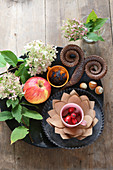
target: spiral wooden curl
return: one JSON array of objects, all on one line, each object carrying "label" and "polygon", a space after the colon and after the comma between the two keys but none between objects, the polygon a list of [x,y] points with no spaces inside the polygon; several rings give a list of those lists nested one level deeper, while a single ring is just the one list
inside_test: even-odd
[{"label": "spiral wooden curl", "polygon": [[[101,78],[106,74],[107,70],[107,66],[103,58],[99,56],[95,55],[92,55],[86,58],[84,58],[84,53],[80,47],[76,45],[71,44],[66,46],[61,50],[60,57],[60,58],[62,62],[65,66],[70,67],[76,66],[76,67],[69,81],[64,87],[65,88],[73,85],[77,83],[78,83],[82,76],[84,72],[85,70],[86,72],[86,74],[92,79],[93,79],[97,80]],[[74,55],[74,59],[73,57]]]}]

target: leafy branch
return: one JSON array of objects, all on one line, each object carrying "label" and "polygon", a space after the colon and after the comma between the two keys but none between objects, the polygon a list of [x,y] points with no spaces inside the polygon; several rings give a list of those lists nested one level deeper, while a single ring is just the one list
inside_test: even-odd
[{"label": "leafy branch", "polygon": [[[23,139],[28,133],[31,139],[31,137],[29,133],[29,125],[30,119],[42,120],[43,118],[38,112],[33,110],[29,110],[26,106],[30,106],[30,107],[38,109],[39,108],[35,105],[31,104],[27,102],[21,102],[21,98],[20,96],[16,96],[16,98],[12,100],[12,98],[10,99],[7,99],[6,104],[7,108],[11,109],[9,110],[11,111],[6,111],[0,112],[0,121],[4,121],[14,119],[21,125],[19,126],[12,131],[11,138],[11,144],[12,144],[18,140]],[[23,84],[30,78],[30,74],[28,74],[28,70],[29,66],[25,67],[26,61],[25,59],[16,58],[18,57],[12,52],[8,50],[4,51],[1,51],[0,54],[0,67],[6,67],[7,62],[8,64],[14,68],[7,70],[7,73],[9,75],[8,71],[12,71],[13,69],[17,69],[15,73],[16,78],[17,77],[20,77],[21,83]],[[13,84],[12,86],[10,86],[11,89],[10,89],[8,92],[6,87],[6,91],[3,93],[7,93],[7,95],[6,96],[9,95],[9,91],[11,91],[12,94],[14,90]],[[7,76],[5,80],[2,79],[5,77],[1,77],[0,80],[0,84],[2,80],[3,82],[4,83],[9,79],[7,78]],[[4,97],[1,94],[0,98],[2,98],[2,99],[6,97],[4,96]],[[7,74],[5,73],[1,73],[4,75]],[[3,87],[5,84],[2,84]],[[7,85],[8,89],[9,85]],[[21,64],[19,63],[20,61],[21,63]],[[16,85],[15,88],[17,88]],[[17,94],[19,94],[18,92]],[[10,98],[10,96],[8,97]],[[20,82],[19,83],[20,85]],[[22,92],[22,89],[21,90]]]},{"label": "leafy branch", "polygon": [[[12,66],[14,67],[10,69],[5,72],[6,73],[7,71],[11,71],[15,69],[17,69],[15,73],[15,74],[18,78],[19,76],[21,80],[21,84],[22,82],[23,84],[30,78],[30,74],[28,74],[28,69],[29,69],[28,65],[27,67],[25,67],[26,61],[26,59],[17,58],[17,57],[12,51],[7,50],[3,51],[0,51],[0,67],[6,67],[7,62],[10,66]],[[1,74],[0,75],[5,74],[3,73]],[[19,63],[22,62],[21,64]]]},{"label": "leafy branch", "polygon": [[92,40],[95,41],[99,41],[97,40],[103,41],[104,41],[104,40],[100,34],[100,28],[102,28],[105,23],[106,22],[108,18],[98,18],[98,17],[94,11],[93,9],[92,11],[87,18],[86,23],[84,23],[84,24],[88,30],[88,32],[86,36],[84,36],[84,38],[87,37],[87,38]]},{"label": "leafy branch", "polygon": [[[11,111],[4,111],[0,113],[0,121],[4,121],[14,119],[19,123],[21,123],[26,127],[20,126],[19,127],[14,129],[11,135],[11,144],[17,141],[17,140],[22,139],[28,134],[29,130],[29,124],[30,118],[38,120],[42,120],[43,118],[37,111],[31,110],[30,110],[24,106],[23,107],[21,102],[20,104],[18,99],[14,100],[7,100],[6,104],[8,108],[10,107],[12,108]],[[29,104],[24,102],[24,105],[28,105]],[[34,105],[30,104],[31,107],[34,107]]]}]

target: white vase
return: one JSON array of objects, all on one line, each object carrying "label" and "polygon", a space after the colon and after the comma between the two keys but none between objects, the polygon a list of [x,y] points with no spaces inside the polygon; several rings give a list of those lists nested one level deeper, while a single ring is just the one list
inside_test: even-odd
[{"label": "white vase", "polygon": [[92,40],[87,38],[87,36],[83,37],[83,38],[87,43],[91,43],[96,42]]},{"label": "white vase", "polygon": [[[101,29],[94,33],[98,34],[98,36],[102,36],[104,34],[105,30],[105,28],[103,26]],[[87,36],[83,37],[83,39],[88,43],[96,43],[98,41],[93,41],[92,39],[88,39]]]}]

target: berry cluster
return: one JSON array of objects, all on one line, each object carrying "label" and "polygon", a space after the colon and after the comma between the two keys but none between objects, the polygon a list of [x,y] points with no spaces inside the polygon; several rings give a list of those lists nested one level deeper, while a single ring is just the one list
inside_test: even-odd
[{"label": "berry cluster", "polygon": [[63,118],[66,123],[72,125],[78,124],[80,122],[81,118],[81,114],[79,109],[77,108],[71,107],[67,109],[63,112]]}]

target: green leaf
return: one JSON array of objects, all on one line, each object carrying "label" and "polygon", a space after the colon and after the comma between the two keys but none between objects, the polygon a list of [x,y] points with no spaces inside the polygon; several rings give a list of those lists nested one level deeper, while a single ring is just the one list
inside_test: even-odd
[{"label": "green leaf", "polygon": [[30,109],[25,108],[27,107],[22,106],[22,113],[24,113]]},{"label": "green leaf", "polygon": [[8,51],[1,51],[1,55],[4,57],[5,61],[14,67],[15,67],[18,61],[18,59],[16,55],[11,51],[7,50]]},{"label": "green leaf", "polygon": [[24,60],[25,59],[19,58],[18,57],[18,62],[23,62]]},{"label": "green leaf", "polygon": [[22,107],[19,103],[17,106],[12,109],[12,114],[15,119],[20,123],[21,122],[22,114],[21,115],[22,111]]},{"label": "green leaf", "polygon": [[0,54],[0,67],[5,67],[7,62],[5,61],[3,56]]},{"label": "green leaf", "polygon": [[107,18],[97,18],[97,20],[95,22],[92,30],[93,32],[98,30],[104,25],[107,20]]},{"label": "green leaf", "polygon": [[17,76],[21,76],[24,70],[25,64],[26,63],[22,63],[22,65],[21,63],[19,67],[17,71],[16,69],[15,75]]},{"label": "green leaf", "polygon": [[10,107],[12,104],[12,108],[13,108],[20,103],[19,102],[18,98],[17,97],[16,100],[8,99],[6,103],[7,107]]},{"label": "green leaf", "polygon": [[28,126],[29,128],[30,118],[23,116],[22,115],[21,123],[23,123],[23,124]]},{"label": "green leaf", "polygon": [[24,70],[21,76],[20,77],[21,81],[23,84],[30,78],[30,74],[28,74],[28,72],[25,67]]},{"label": "green leaf", "polygon": [[38,105],[37,107],[36,104],[31,104],[26,102],[22,102],[19,104],[24,105],[34,107],[37,109],[39,109]]},{"label": "green leaf", "polygon": [[84,23],[85,26],[88,30],[89,33],[92,28],[94,23],[95,22],[89,21],[91,22],[86,23],[88,24]]},{"label": "green leaf", "polygon": [[104,40],[102,36],[100,36],[97,38],[101,41],[105,41]]},{"label": "green leaf", "polygon": [[12,112],[6,111],[2,111],[4,112],[0,112],[0,121],[4,121],[8,120],[13,119],[13,117],[11,113]]},{"label": "green leaf", "polygon": [[92,40],[96,42],[96,41],[101,40],[99,41],[103,41],[105,40],[101,37],[103,36],[98,36],[98,35],[92,32],[87,34],[87,38]]},{"label": "green leaf", "polygon": [[99,40],[99,36],[97,34],[90,32],[92,33],[87,34],[87,38],[93,40],[94,41],[98,41]]},{"label": "green leaf", "polygon": [[20,76],[21,82],[24,84],[30,77],[30,73],[29,75],[26,67],[25,68],[25,63],[22,63],[19,67],[19,68],[15,73],[16,76]]},{"label": "green leaf", "polygon": [[3,81],[3,77],[0,77],[0,83],[1,81],[2,79]]},{"label": "green leaf", "polygon": [[70,41],[74,41],[74,38],[70,38],[69,42]]},{"label": "green leaf", "polygon": [[6,102],[7,107],[10,107],[12,104],[12,100],[10,99],[9,98]]},{"label": "green leaf", "polygon": [[97,18],[97,16],[95,12],[94,11],[93,9],[92,11],[87,18],[86,23],[91,22],[89,21],[94,21],[95,22]]},{"label": "green leaf", "polygon": [[38,112],[31,110],[26,110],[23,114],[24,116],[30,118],[38,120],[42,120],[43,118]]},{"label": "green leaf", "polygon": [[25,138],[25,137],[29,132],[29,130],[23,126],[20,126],[16,128],[12,131],[11,138],[11,144],[12,144],[17,141],[21,139]]}]

